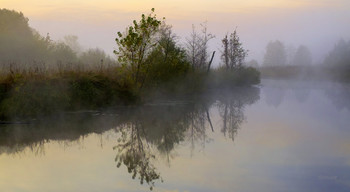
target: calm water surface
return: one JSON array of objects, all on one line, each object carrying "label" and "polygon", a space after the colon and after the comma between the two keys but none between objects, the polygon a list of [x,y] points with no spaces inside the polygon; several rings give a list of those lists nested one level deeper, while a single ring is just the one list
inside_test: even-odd
[{"label": "calm water surface", "polygon": [[138,108],[134,107],[114,108],[104,111],[90,111],[67,113],[55,118],[34,121],[30,124],[0,125],[0,191],[7,192],[81,192],[149,191],[151,187],[155,191],[203,192],[210,191],[261,191],[308,191],[350,191],[350,86],[336,83],[316,83],[289,81],[264,80],[259,87],[220,91],[201,96],[175,100],[163,99]]}]

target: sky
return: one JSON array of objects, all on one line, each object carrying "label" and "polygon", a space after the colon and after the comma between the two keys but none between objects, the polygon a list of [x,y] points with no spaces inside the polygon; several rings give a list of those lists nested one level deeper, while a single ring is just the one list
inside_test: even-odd
[{"label": "sky", "polygon": [[[221,47],[220,42],[224,35],[231,32],[236,28],[245,48],[249,50],[249,60],[254,59],[262,61],[267,43],[272,40],[281,40],[288,47],[296,48],[301,44],[305,45],[311,49],[315,63],[319,63],[334,46],[335,42],[342,38],[350,41],[350,0],[344,0],[226,0],[0,0],[0,8],[12,9],[23,12],[25,16],[29,18],[29,24],[43,35],[49,33],[53,40],[60,40],[66,35],[77,35],[81,44],[86,48],[93,48],[98,47],[103,49],[111,55],[116,45],[114,40],[118,31],[123,31],[134,19],[139,20],[141,13],[149,13],[151,8],[155,8],[157,16],[166,18],[166,23],[172,25],[174,31],[180,38],[183,43],[192,30],[192,24],[198,26],[207,20],[208,31],[216,36],[210,44],[210,51],[219,51]],[[217,56],[216,65],[220,61]]]}]

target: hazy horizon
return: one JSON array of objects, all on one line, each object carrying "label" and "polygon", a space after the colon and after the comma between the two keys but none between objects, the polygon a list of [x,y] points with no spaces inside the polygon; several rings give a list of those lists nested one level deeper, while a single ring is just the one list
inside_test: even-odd
[{"label": "hazy horizon", "polygon": [[[141,13],[149,13],[151,8],[154,7],[159,18],[166,17],[166,23],[172,25],[174,31],[182,42],[189,35],[193,24],[199,27],[200,22],[208,21],[208,31],[217,36],[210,44],[210,50],[219,50],[221,46],[220,41],[225,34],[232,31],[236,28],[245,48],[249,50],[249,56],[247,60],[256,59],[261,64],[267,43],[272,40],[280,40],[288,47],[292,46],[296,48],[302,44],[310,48],[315,63],[320,63],[340,38],[350,40],[350,26],[348,22],[350,18],[350,2],[345,0],[332,1],[328,0],[265,0],[248,0],[243,2],[226,0],[210,1],[161,1],[157,0],[147,1],[120,1],[104,0],[98,1],[64,0],[60,1],[40,0],[28,1],[20,0],[16,1],[0,0],[0,8],[12,9],[23,13],[29,20],[30,26],[39,31],[42,36],[49,33],[53,40],[60,40],[66,35],[75,35],[79,37],[79,41],[84,48],[101,48],[111,55],[116,45],[114,40],[118,31],[122,31],[135,20],[139,20]],[[216,56],[216,66],[220,57]]]}]

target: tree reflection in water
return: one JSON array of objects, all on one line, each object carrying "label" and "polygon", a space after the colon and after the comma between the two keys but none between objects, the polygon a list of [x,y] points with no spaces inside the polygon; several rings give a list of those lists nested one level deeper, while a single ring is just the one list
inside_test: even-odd
[{"label": "tree reflection in water", "polygon": [[223,125],[221,131],[224,135],[229,137],[233,142],[235,135],[236,135],[240,125],[243,123],[245,118],[244,113],[244,106],[252,104],[259,99],[259,89],[249,88],[241,88],[230,93],[230,97],[224,94],[219,97],[217,103],[219,109],[219,113],[223,121]]},{"label": "tree reflection in water", "polygon": [[138,124],[132,124],[131,122],[130,126],[125,125],[121,127],[127,127],[127,129],[121,129],[121,136],[118,140],[118,145],[113,148],[118,150],[118,152],[115,160],[118,168],[123,164],[128,168],[128,172],[132,174],[132,178],[134,179],[138,176],[141,184],[145,182],[150,185],[150,189],[152,190],[154,185],[154,180],[160,179],[160,174],[156,172],[156,168],[151,164],[151,160],[156,157],[151,153],[150,147],[147,142],[143,141],[145,140],[140,137],[144,136],[144,132],[143,127]]},{"label": "tree reflection in water", "polygon": [[244,107],[249,104],[253,103],[259,99],[259,88],[239,88],[232,90],[221,91],[217,93],[204,95],[199,98],[192,98],[191,102],[179,104],[165,103],[159,103],[134,109],[134,111],[127,113],[127,119],[126,123],[118,127],[121,136],[118,140],[118,144],[114,147],[117,152],[116,158],[117,166],[119,168],[122,164],[126,166],[133,179],[138,178],[141,184],[145,182],[153,189],[156,180],[162,179],[152,162],[156,157],[156,153],[166,156],[169,163],[170,161],[171,152],[175,149],[176,145],[182,142],[186,142],[190,144],[191,151],[192,153],[196,143],[200,143],[204,149],[206,143],[210,141],[207,135],[207,131],[215,131],[215,127],[212,124],[209,111],[212,107],[218,107],[223,124],[221,131],[223,134],[233,140],[240,126],[244,120]]},{"label": "tree reflection in water", "polygon": [[14,153],[19,153],[29,148],[34,154],[45,154],[44,145],[49,142],[56,141],[64,147],[71,145],[76,145],[88,135],[92,133],[101,134],[114,128],[116,132],[120,135],[114,148],[116,152],[115,160],[118,167],[125,166],[134,179],[140,180],[140,183],[147,183],[152,190],[156,182],[162,179],[153,162],[157,158],[165,158],[169,164],[174,155],[176,147],[180,144],[189,146],[192,154],[196,144],[200,144],[201,148],[204,149],[206,143],[212,140],[208,137],[208,132],[217,132],[217,127],[212,123],[210,112],[214,110],[219,110],[219,115],[214,118],[220,118],[223,126],[219,129],[223,134],[233,140],[240,126],[244,120],[244,107],[255,102],[259,99],[260,89],[253,87],[250,88],[239,88],[232,90],[216,90],[209,93],[198,96],[193,96],[180,100],[171,101],[169,99],[162,102],[159,100],[153,103],[139,107],[127,107],[117,108],[103,112],[99,111],[89,111],[63,114],[55,117],[31,122],[27,124],[3,125],[0,130],[0,154],[5,153],[9,154]]}]

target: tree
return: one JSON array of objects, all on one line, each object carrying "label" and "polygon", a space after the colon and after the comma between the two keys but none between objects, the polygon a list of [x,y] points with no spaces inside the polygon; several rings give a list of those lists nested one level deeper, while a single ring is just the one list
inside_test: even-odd
[{"label": "tree", "polygon": [[62,42],[54,42],[50,44],[50,53],[51,59],[53,59],[58,64],[66,64],[70,65],[65,67],[71,67],[72,63],[77,61],[77,57],[76,54],[69,46]]},{"label": "tree", "polygon": [[102,49],[96,48],[91,48],[81,53],[79,60],[83,65],[84,66],[91,69],[95,69],[97,68],[101,71],[104,67],[113,65],[114,62],[112,58],[107,55],[106,54]]},{"label": "tree", "polygon": [[277,40],[275,41],[270,41],[267,46],[266,48],[266,52],[264,57],[263,66],[285,66],[286,64],[286,51],[284,46],[283,43]]},{"label": "tree", "polygon": [[143,13],[140,21],[138,23],[135,19],[133,22],[133,25],[128,27],[125,33],[117,32],[118,37],[115,39],[118,46],[118,49],[113,52],[118,55],[118,59],[122,64],[123,67],[129,69],[131,73],[133,81],[137,84],[141,83],[145,77],[146,69],[146,65],[145,61],[149,55],[153,50],[157,44],[156,39],[156,35],[162,22],[156,18],[156,16],[154,13],[154,8],[152,8],[151,13],[146,17]]},{"label": "tree", "polygon": [[133,179],[137,178],[140,180],[140,184],[143,184],[145,181],[150,187],[152,191],[155,184],[155,181],[161,179],[160,175],[157,171],[155,166],[152,164],[152,160],[155,159],[155,155],[153,155],[150,146],[143,138],[145,137],[144,133],[145,133],[144,127],[138,122],[132,122],[128,125],[121,127],[121,138],[118,139],[118,145],[112,148],[118,152],[115,158],[118,169],[123,163],[127,168],[128,172],[131,174]]},{"label": "tree", "polygon": [[302,46],[299,46],[295,54],[293,59],[293,63],[294,65],[305,66],[310,66],[312,63],[312,58],[310,50],[305,46],[301,45]]},{"label": "tree", "polygon": [[235,29],[234,32],[230,34],[230,36],[227,35],[222,39],[223,49],[221,57],[227,69],[231,69],[232,70],[241,68],[248,53],[248,51],[243,48],[239,38]]},{"label": "tree", "polygon": [[291,45],[286,46],[285,51],[286,49],[286,64],[289,65],[294,65],[294,60],[297,49],[293,46],[295,45],[289,44]]},{"label": "tree", "polygon": [[186,43],[185,45],[186,49],[187,57],[191,64],[193,69],[196,70],[202,70],[207,69],[209,64],[208,59],[209,58],[208,51],[208,42],[215,37],[215,36],[210,33],[208,33],[206,23],[205,21],[203,24],[201,24],[202,29],[200,33],[195,30],[195,26],[193,24],[192,27],[192,32],[190,36],[191,37],[186,38]]},{"label": "tree", "polygon": [[0,9],[0,60],[3,62],[9,62],[13,63],[21,61],[21,62],[25,61],[40,60],[42,59],[42,55],[47,55],[47,47],[48,45],[44,38],[41,37],[36,31],[29,27],[28,18],[24,17],[23,13],[11,10],[5,9]]},{"label": "tree", "polygon": [[170,26],[162,25],[159,31],[159,39],[156,46],[145,61],[148,67],[147,69],[148,73],[149,79],[154,83],[166,82],[181,76],[184,76],[190,68],[190,64],[187,60],[185,50],[176,44],[176,35],[173,34]]},{"label": "tree", "polygon": [[5,66],[9,65],[11,71],[35,70],[33,71],[45,70],[54,66],[49,66],[52,64],[57,64],[59,68],[66,66],[71,67],[72,63],[77,60],[76,53],[67,45],[63,42],[53,42],[48,33],[46,37],[41,36],[36,30],[31,28],[28,23],[29,20],[20,12],[6,9],[0,9],[0,63]]},{"label": "tree", "polygon": [[78,37],[74,35],[67,35],[63,37],[63,42],[67,45],[77,54],[81,53],[82,52],[82,48],[78,40]]},{"label": "tree", "polygon": [[338,42],[330,52],[328,56],[325,58],[324,63],[326,65],[336,68],[350,68],[350,41],[346,42],[346,41],[342,39],[338,41]]}]

